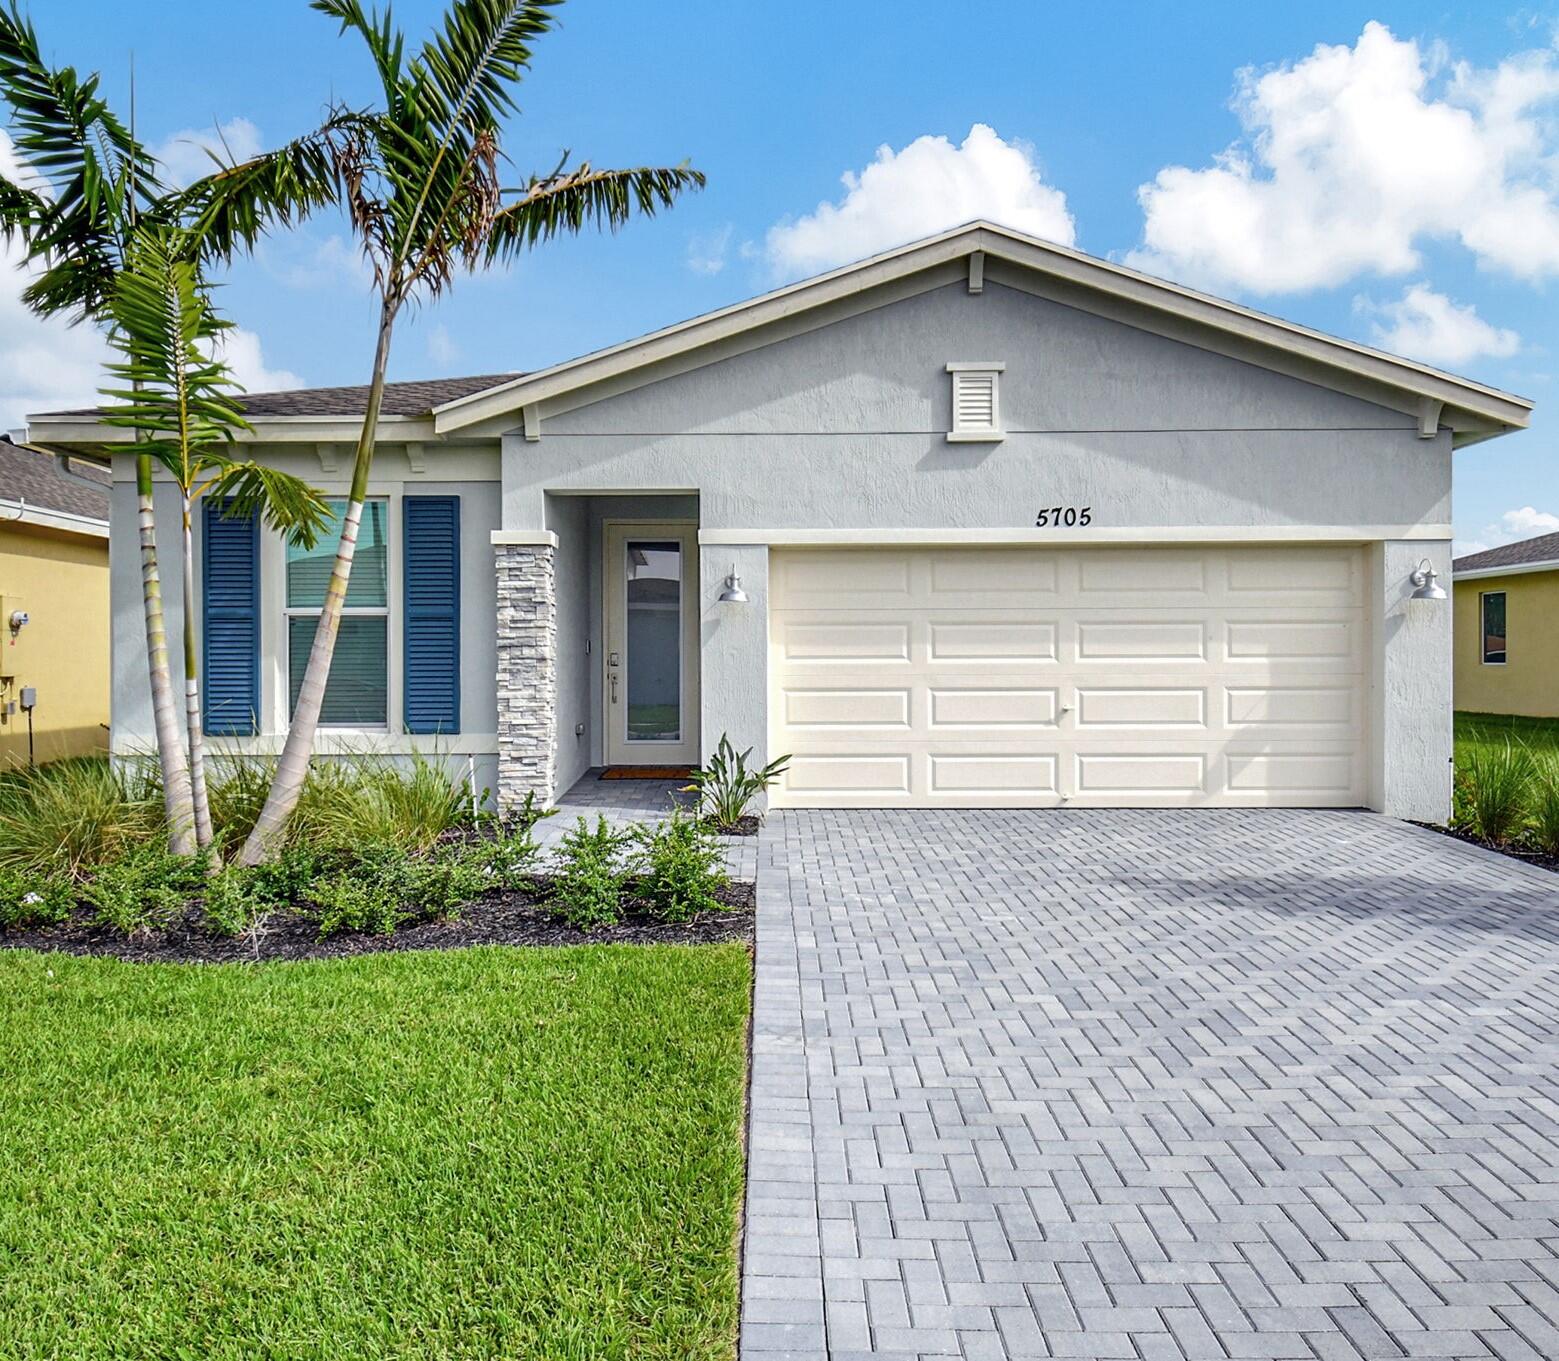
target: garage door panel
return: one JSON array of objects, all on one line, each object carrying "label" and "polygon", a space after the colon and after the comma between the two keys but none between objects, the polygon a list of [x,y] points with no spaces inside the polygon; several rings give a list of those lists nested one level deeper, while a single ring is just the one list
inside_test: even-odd
[{"label": "garage door panel", "polygon": [[1357,651],[1357,629],[1350,619],[1286,620],[1262,619],[1238,619],[1227,622],[1227,655],[1232,662],[1249,660],[1272,661],[1311,661],[1321,659],[1352,659]]},{"label": "garage door panel", "polygon": [[[916,564],[910,555],[876,552],[821,550],[800,554],[775,555],[771,567],[770,591],[777,600],[783,598],[789,608],[859,610],[868,603],[874,608],[906,607],[915,603],[912,587]],[[838,586],[843,579],[851,582],[849,599],[842,597]]]},{"label": "garage door panel", "polygon": [[1075,714],[1077,729],[1112,729],[1124,727],[1175,728],[1205,728],[1207,719],[1207,693],[1204,687],[1108,687],[1078,686],[1076,692]]},{"label": "garage door panel", "polygon": [[1188,619],[1168,620],[1138,618],[1078,622],[1076,632],[1076,656],[1079,663],[1129,661],[1140,664],[1206,661],[1208,653],[1207,627],[1202,621]]},{"label": "garage door panel", "polygon": [[911,689],[905,688],[824,687],[786,688],[782,695],[785,721],[794,728],[873,729],[909,732],[911,724]]},{"label": "garage door panel", "polygon": [[983,609],[993,605],[1032,609],[1035,604],[1059,598],[1060,582],[1058,556],[1027,549],[997,550],[931,550],[925,555],[927,564],[925,604],[934,609],[966,604]]},{"label": "garage door panel", "polygon": [[1054,753],[1010,754],[965,754],[928,752],[928,791],[932,796],[985,794],[1004,798],[1016,795],[1052,798],[1058,795],[1059,758]]},{"label": "garage door panel", "polygon": [[781,657],[789,660],[817,663],[859,663],[865,661],[888,663],[908,663],[911,653],[911,629],[908,621],[885,623],[862,619],[836,619],[822,620],[802,618],[782,621],[772,643]]},{"label": "garage door panel", "polygon": [[928,687],[926,691],[928,706],[927,727],[932,734],[960,735],[974,729],[1026,730],[1036,732],[1056,726],[1060,705],[1059,692],[1055,687],[996,688],[974,684],[948,684]]},{"label": "garage door panel", "polygon": [[[1364,799],[1368,621],[1360,600],[1363,554],[1350,547],[989,550],[879,549],[819,555],[819,570],[798,574],[788,564],[808,550],[776,551],[771,583],[771,748],[795,757],[774,802],[782,806],[993,806],[1356,805]],[[886,596],[905,582],[901,605],[864,604],[855,587],[860,576]],[[890,568],[861,566],[876,556],[895,560]],[[790,591],[799,582],[804,605]]]}]

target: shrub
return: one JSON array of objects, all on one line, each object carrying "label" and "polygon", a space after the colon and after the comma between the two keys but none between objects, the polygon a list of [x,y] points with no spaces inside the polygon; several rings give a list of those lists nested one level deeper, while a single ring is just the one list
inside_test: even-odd
[{"label": "shrub", "polygon": [[539,853],[539,847],[528,825],[505,823],[496,824],[492,836],[472,843],[466,851],[467,859],[480,871],[485,888],[489,890],[525,891],[531,887],[529,873],[534,869]]},{"label": "shrub", "polygon": [[1550,756],[1537,765],[1530,804],[1532,841],[1538,850],[1551,857],[1559,857],[1559,758]]},{"label": "shrub", "polygon": [[0,866],[0,927],[25,927],[57,924],[68,917],[75,904],[75,884],[63,875],[43,875]]},{"label": "shrub", "polygon": [[80,877],[150,840],[162,837],[163,816],[159,791],[154,780],[133,766],[115,767],[105,758],[82,758],[49,764],[32,771],[18,771],[0,780],[0,863],[24,870]]},{"label": "shrub", "polygon": [[788,768],[790,756],[781,756],[760,769],[750,769],[747,764],[751,748],[737,754],[727,735],[722,735],[714,755],[705,766],[693,772],[690,788],[697,790],[700,815],[719,830],[728,831],[735,829],[743,817],[748,815],[754,803]]},{"label": "shrub", "polygon": [[254,872],[239,866],[229,866],[210,877],[206,884],[202,912],[203,922],[208,930],[219,935],[233,937],[245,934],[269,913],[269,907],[255,890]]},{"label": "shrub", "polygon": [[1508,741],[1503,744],[1473,747],[1457,775],[1455,817],[1458,824],[1492,846],[1503,846],[1522,829],[1527,815],[1535,769],[1533,757],[1526,747]]},{"label": "shrub", "polygon": [[716,893],[729,882],[720,845],[714,835],[698,820],[678,814],[662,822],[636,828],[634,835],[640,851],[639,891],[653,914],[669,922],[685,922],[703,911],[722,909]]},{"label": "shrub", "polygon": [[572,925],[582,930],[614,924],[621,919],[621,895],[627,872],[623,859],[623,851],[630,837],[628,832],[613,828],[600,816],[594,829],[580,816],[574,831],[562,836],[557,857],[557,873],[552,886],[553,902],[558,912]]},{"label": "shrub", "polygon": [[82,888],[82,899],[94,909],[94,923],[127,934],[165,925],[206,885],[207,863],[203,857],[176,857],[157,841],[101,867]]},{"label": "shrub", "polygon": [[467,846],[446,846],[426,855],[412,856],[396,845],[366,847],[355,859],[333,864],[332,871],[319,875],[307,889],[307,898],[318,908],[320,937],[347,930],[390,934],[407,922],[420,917],[451,917],[488,888],[484,863]]}]

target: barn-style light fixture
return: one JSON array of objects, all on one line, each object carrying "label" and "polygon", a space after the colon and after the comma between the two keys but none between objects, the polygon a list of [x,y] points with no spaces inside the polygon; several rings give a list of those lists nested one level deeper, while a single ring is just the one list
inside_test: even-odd
[{"label": "barn-style light fixture", "polygon": [[739,576],[733,562],[732,568],[725,580],[724,588],[718,597],[718,602],[724,604],[748,604],[748,596],[742,588]]},{"label": "barn-style light fixture", "polygon": [[1444,600],[1448,598],[1446,590],[1438,584],[1438,574],[1426,557],[1411,575],[1410,579],[1415,588],[1410,598],[1414,600]]}]

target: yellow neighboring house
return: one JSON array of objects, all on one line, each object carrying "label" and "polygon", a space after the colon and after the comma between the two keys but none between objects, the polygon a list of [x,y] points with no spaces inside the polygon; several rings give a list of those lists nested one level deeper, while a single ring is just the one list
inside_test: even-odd
[{"label": "yellow neighboring house", "polygon": [[1559,533],[1554,533],[1455,559],[1453,566],[1454,614],[1454,705],[1458,711],[1539,717],[1559,717]]},{"label": "yellow neighboring house", "polygon": [[0,436],[0,768],[28,762],[30,719],[32,749],[38,762],[106,750],[110,699],[109,474],[102,467],[23,448]]}]

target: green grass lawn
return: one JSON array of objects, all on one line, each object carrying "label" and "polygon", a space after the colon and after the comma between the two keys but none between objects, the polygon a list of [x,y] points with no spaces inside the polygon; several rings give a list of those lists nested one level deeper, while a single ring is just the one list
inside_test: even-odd
[{"label": "green grass lawn", "polygon": [[1559,756],[1559,719],[1553,719],[1457,712],[1455,716],[1455,742],[1457,757],[1462,758],[1473,746],[1503,744],[1508,741],[1523,743],[1536,754],[1544,756]]},{"label": "green grass lawn", "polygon": [[255,966],[157,966],[0,951],[0,1349],[6,1358],[569,1358],[713,1358],[733,1355],[737,1308],[735,1240],[743,1178],[742,1127],[751,964],[743,947],[478,950],[370,955],[352,960]]}]

